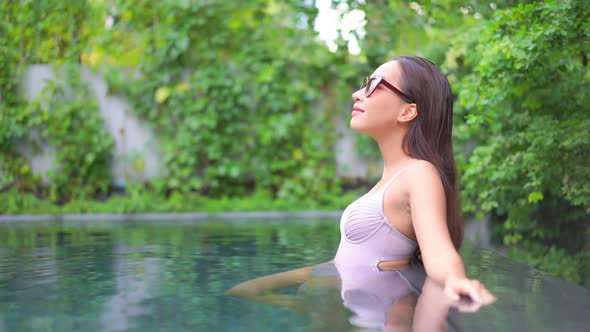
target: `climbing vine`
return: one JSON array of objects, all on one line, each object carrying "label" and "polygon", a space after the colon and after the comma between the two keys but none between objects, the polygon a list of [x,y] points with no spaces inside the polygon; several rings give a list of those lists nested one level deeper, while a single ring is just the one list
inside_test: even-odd
[{"label": "climbing vine", "polygon": [[112,1],[111,14],[118,19],[99,46],[104,54],[110,53],[114,45],[127,44],[123,31],[142,40],[139,78],[133,80],[124,75],[121,67],[111,66],[109,79],[112,91],[128,96],[137,115],[148,120],[158,135],[167,175],[153,182],[162,191],[201,192],[216,196],[229,195],[243,195],[255,189],[270,192],[273,196],[298,200],[304,199],[321,203],[322,197],[331,196],[337,190],[333,149],[335,137],[333,127],[335,109],[319,108],[322,98],[331,97],[334,87],[335,56],[313,39],[314,35],[309,25],[297,26],[309,15],[313,15],[314,7],[295,9],[297,2],[251,1],[239,4],[222,2],[204,4],[196,3],[162,2],[155,5],[139,1]]},{"label": "climbing vine", "polygon": [[[89,2],[39,1],[35,2],[1,2],[0,9],[4,18],[1,28],[2,57],[0,61],[0,126],[2,130],[0,137],[0,171],[2,175],[0,187],[13,188],[21,192],[31,192],[59,203],[75,197],[93,197],[97,194],[107,192],[110,179],[110,163],[112,155],[113,139],[106,133],[95,97],[90,94],[88,88],[81,79],[81,58],[91,38],[91,30],[97,25],[95,8]],[[23,95],[22,84],[26,71],[38,63],[54,64],[54,77],[46,82],[42,92],[32,100]],[[52,169],[44,174],[33,174],[29,156],[47,148],[54,148]],[[29,147],[28,157],[23,147]]]},{"label": "climbing vine", "polygon": [[[3,4],[2,11],[9,13],[7,31],[17,39],[5,48],[28,56],[5,72],[11,78],[4,83],[1,95],[18,95],[16,86],[11,85],[33,62],[54,63],[56,75],[34,102],[18,99],[4,101],[3,125],[12,129],[2,138],[4,185],[13,188],[19,182],[18,190],[33,192],[62,203],[77,197],[102,197],[110,191],[110,164],[115,143],[105,132],[99,109],[80,77],[81,66],[90,67],[104,74],[109,84],[109,93],[122,95],[130,101],[133,113],[149,124],[158,138],[158,149],[166,174],[139,186],[166,196],[176,192],[206,194],[215,197],[247,195],[255,191],[267,192],[270,197],[319,205],[330,200],[340,189],[335,175],[334,146],[336,135],[333,127],[338,105],[324,100],[338,98],[339,93],[350,93],[337,75],[339,67],[347,61],[341,53],[331,53],[316,38],[312,27],[317,8],[297,2],[250,1],[239,4],[220,1],[205,2],[179,1],[126,1],[113,0],[101,2],[83,1],[73,5],[63,0],[54,8],[45,3],[31,4],[19,11],[17,5]],[[33,175],[30,166],[14,142],[55,147],[55,165],[47,174]],[[48,13],[47,19],[37,20],[42,13]],[[10,56],[2,62],[11,65]]]}]

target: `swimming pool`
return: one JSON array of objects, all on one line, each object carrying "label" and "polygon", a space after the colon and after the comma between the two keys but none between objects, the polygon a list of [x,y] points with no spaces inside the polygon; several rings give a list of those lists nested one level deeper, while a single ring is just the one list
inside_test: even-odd
[{"label": "swimming pool", "polygon": [[[282,302],[271,304],[223,295],[225,291],[240,282],[260,276],[328,261],[333,257],[339,241],[337,218],[313,219],[291,218],[291,220],[223,220],[196,222],[177,222],[170,220],[143,222],[105,223],[71,222],[39,223],[11,222],[0,224],[0,331],[210,331],[356,331],[360,329],[355,318],[366,314],[343,302],[338,288],[320,283],[312,283],[278,292],[283,298],[296,300],[297,307]],[[590,291],[549,276],[489,252],[466,245],[462,252],[470,276],[481,280],[499,297],[497,302],[474,313],[461,313],[450,310],[449,330],[480,331],[583,331],[590,322]],[[391,320],[412,320],[399,314],[414,315],[410,304]],[[366,301],[365,308],[376,309]]]}]

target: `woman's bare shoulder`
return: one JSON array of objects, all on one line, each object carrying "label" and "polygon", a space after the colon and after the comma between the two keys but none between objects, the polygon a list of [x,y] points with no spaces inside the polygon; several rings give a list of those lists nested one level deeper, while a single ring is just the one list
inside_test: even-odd
[{"label": "woman's bare shoulder", "polygon": [[438,175],[438,171],[436,167],[430,162],[426,160],[418,159],[413,159],[407,168],[407,173],[412,176],[434,175]]},{"label": "woman's bare shoulder", "polygon": [[441,178],[437,169],[431,162],[425,160],[415,159],[406,170],[407,183],[410,187],[431,186],[435,185],[441,182]]}]

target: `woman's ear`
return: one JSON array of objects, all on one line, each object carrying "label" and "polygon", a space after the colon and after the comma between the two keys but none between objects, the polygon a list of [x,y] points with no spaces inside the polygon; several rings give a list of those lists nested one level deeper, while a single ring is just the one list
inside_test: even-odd
[{"label": "woman's ear", "polygon": [[412,104],[408,104],[400,114],[398,117],[398,121],[403,122],[409,122],[416,118],[418,114],[417,105],[414,103],[410,103]]}]

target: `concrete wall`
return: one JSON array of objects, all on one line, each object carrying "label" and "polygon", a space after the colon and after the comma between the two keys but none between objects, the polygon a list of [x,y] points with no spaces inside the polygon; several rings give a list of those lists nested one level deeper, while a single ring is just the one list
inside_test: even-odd
[{"label": "concrete wall", "polygon": [[[83,68],[82,79],[89,84],[90,91],[95,95],[102,115],[105,121],[105,129],[113,136],[115,143],[114,159],[112,165],[112,170],[115,184],[124,185],[129,181],[138,180],[146,180],[165,174],[158,149],[158,142],[155,134],[146,123],[133,115],[130,104],[125,98],[107,94],[107,85],[100,73],[95,73],[87,68]],[[32,65],[27,69],[23,82],[23,89],[30,101],[36,98],[44,88],[47,80],[53,80],[55,76],[50,65]],[[54,167],[55,148],[42,142],[40,151],[34,151],[31,146],[19,143],[19,148],[31,161],[33,171],[42,175]]]},{"label": "concrete wall", "polygon": [[[148,180],[166,173],[161,160],[157,135],[146,122],[135,116],[129,102],[123,97],[108,94],[106,82],[100,73],[93,72],[87,68],[83,68],[82,79],[88,84],[91,91],[96,97],[100,108],[100,112],[105,121],[105,128],[113,136],[115,143],[115,157],[112,164],[112,171],[116,185],[125,185],[128,181],[141,180]],[[343,120],[338,120],[337,127],[339,139],[336,145],[338,174],[344,177],[363,177],[367,175],[368,164],[356,155],[354,145],[354,132],[348,127],[348,123]],[[55,78],[51,65],[31,65],[25,73],[22,87],[29,100],[36,98],[45,86],[47,81]],[[40,151],[35,151],[31,146],[24,144],[18,144],[19,149],[31,160],[33,171],[42,175],[54,167],[55,154],[56,148],[42,142]]]}]

